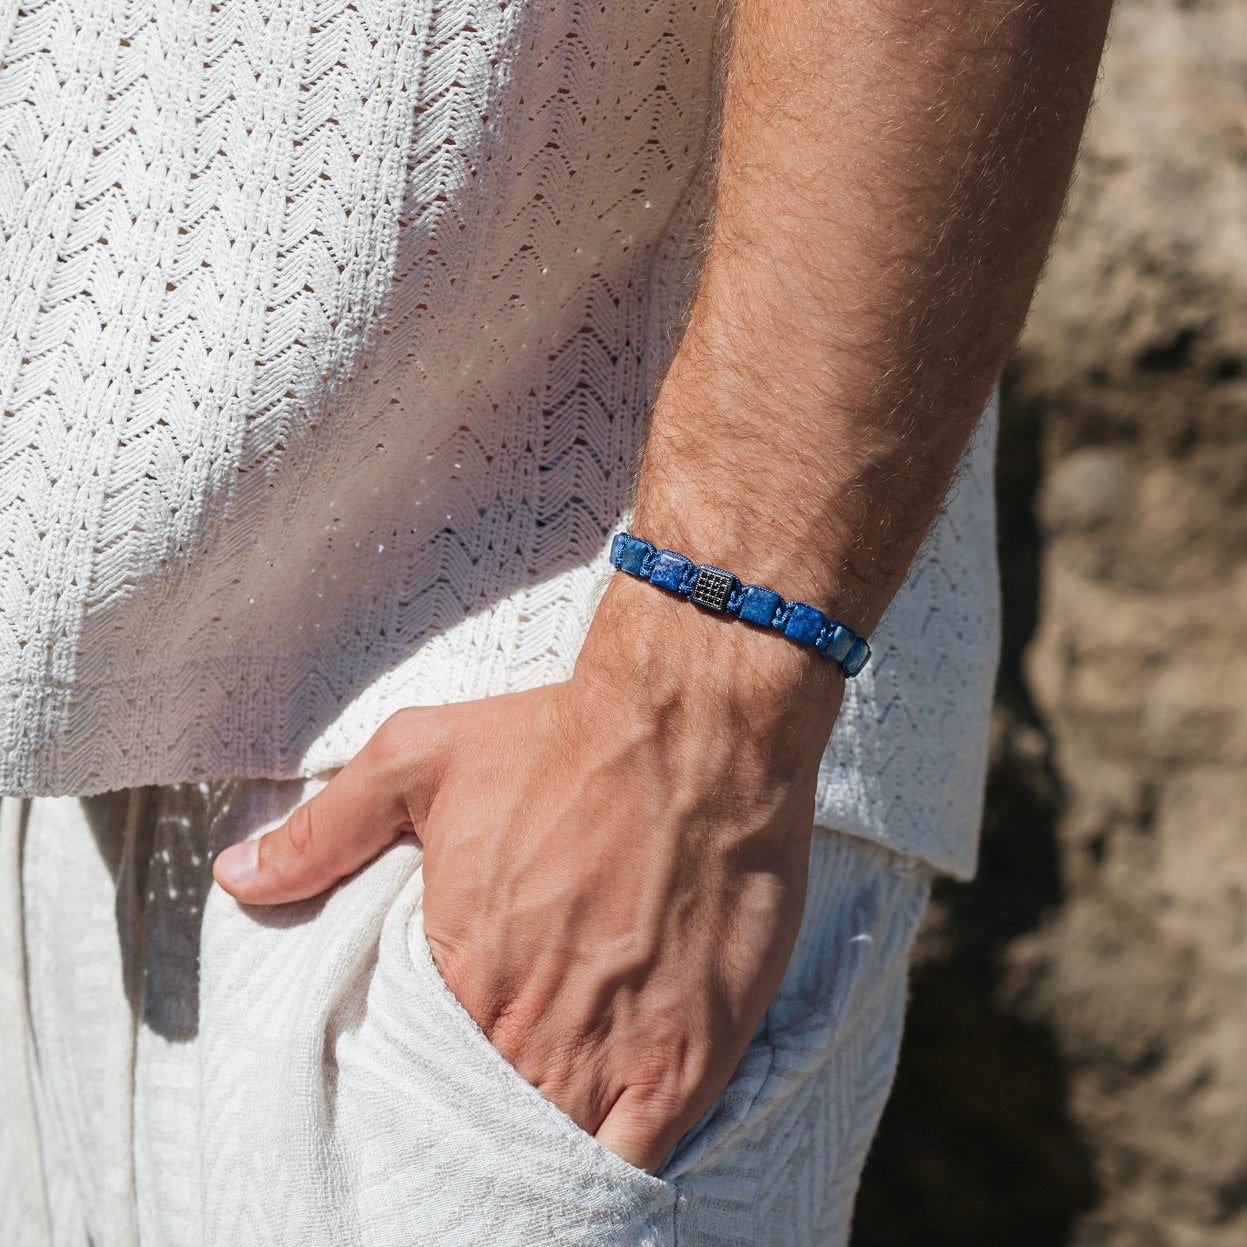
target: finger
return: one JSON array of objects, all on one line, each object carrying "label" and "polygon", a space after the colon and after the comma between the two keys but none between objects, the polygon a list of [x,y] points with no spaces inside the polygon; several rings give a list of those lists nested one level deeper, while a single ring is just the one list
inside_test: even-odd
[{"label": "finger", "polygon": [[623,1091],[595,1133],[597,1141],[635,1167],[656,1174],[679,1137],[670,1124],[664,1127],[660,1125],[653,1098],[644,1088],[630,1087]]},{"label": "finger", "polygon": [[283,903],[315,896],[373,859],[400,836],[415,830],[436,784],[440,747],[437,725],[431,712],[400,711],[386,720],[361,751],[337,773],[321,791],[295,809],[282,825],[258,839],[241,842],[224,850],[214,861],[213,874],[220,886],[242,902],[256,904]]}]

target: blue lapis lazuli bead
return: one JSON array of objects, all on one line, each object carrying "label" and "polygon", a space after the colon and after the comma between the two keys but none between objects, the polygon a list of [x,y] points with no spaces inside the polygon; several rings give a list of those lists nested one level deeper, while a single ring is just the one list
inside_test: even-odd
[{"label": "blue lapis lazuli bead", "polygon": [[827,638],[820,650],[826,657],[841,664],[845,660],[857,638],[850,630],[838,624],[833,624]]},{"label": "blue lapis lazuli bead", "polygon": [[643,539],[625,536],[617,560],[613,548],[611,558],[621,570],[637,576],[644,576],[644,562],[647,556],[653,554],[653,546]]},{"label": "blue lapis lazuli bead", "polygon": [[871,654],[868,644],[860,639],[856,639],[850,649],[848,653],[841,663],[842,668],[847,676],[855,676],[863,669]]},{"label": "blue lapis lazuli bead", "polygon": [[783,628],[784,635],[796,642],[805,645],[811,645],[822,630],[827,621],[823,612],[806,604],[797,602],[791,604],[789,612]]},{"label": "blue lapis lazuli bead", "polygon": [[744,586],[739,612],[739,618],[760,626],[768,627],[772,625],[776,613],[783,603],[783,599],[781,595],[769,589],[755,585]]},{"label": "blue lapis lazuli bead", "polygon": [[688,558],[673,551],[661,550],[656,556],[649,578],[654,585],[676,592],[680,592],[686,576],[695,565]]}]

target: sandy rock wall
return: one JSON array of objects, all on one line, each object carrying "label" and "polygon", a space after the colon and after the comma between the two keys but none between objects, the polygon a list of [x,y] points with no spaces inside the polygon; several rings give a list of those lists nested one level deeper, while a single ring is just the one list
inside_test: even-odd
[{"label": "sandy rock wall", "polygon": [[1118,0],[1099,94],[1065,220],[1006,383],[999,488],[1006,627],[981,875],[974,885],[942,887],[923,935],[902,1069],[861,1193],[855,1247],[1058,1247],[1243,1247],[1247,1242],[1247,5],[1240,0]]}]

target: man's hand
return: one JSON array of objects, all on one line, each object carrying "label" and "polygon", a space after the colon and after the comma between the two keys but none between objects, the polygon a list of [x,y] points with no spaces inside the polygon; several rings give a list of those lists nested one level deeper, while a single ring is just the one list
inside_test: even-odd
[{"label": "man's hand", "polygon": [[583,1128],[633,1165],[653,1171],[724,1088],[778,987],[792,951],[803,910],[817,764],[839,704],[843,682],[828,662],[780,637],[715,618],[621,574],[610,583],[571,679],[559,684],[455,705],[399,711],[319,793],[264,838],[225,850],[214,866],[218,882],[242,902],[267,904],[311,897],[363,865],[403,834],[414,832],[424,844],[424,925],[433,958],[448,985],[507,1061]]},{"label": "man's hand", "polygon": [[[1024,319],[1069,181],[1111,6],[1105,0],[737,0],[724,98],[712,234],[691,318],[652,413],[631,528],[641,536],[828,610],[859,633],[871,634],[914,559]],[[816,774],[842,696],[839,673],[819,655],[741,624],[712,619],[648,586],[616,576],[606,592],[570,681],[543,689],[395,715],[318,796],[260,842],[250,878],[245,845],[219,857],[216,878],[240,899],[265,904],[313,895],[364,864],[405,831],[424,841],[426,934],[447,983],[515,1067],[589,1132],[638,1166],[654,1169],[725,1084],[780,982],[801,920]]]}]

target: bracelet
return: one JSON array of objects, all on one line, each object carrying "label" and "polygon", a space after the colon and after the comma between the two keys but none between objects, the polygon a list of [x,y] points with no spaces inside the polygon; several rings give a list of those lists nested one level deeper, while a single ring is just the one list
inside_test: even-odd
[{"label": "bracelet", "polygon": [[854,677],[863,669],[871,655],[870,645],[846,626],[827,617],[821,610],[804,603],[784,600],[777,592],[761,586],[741,583],[737,576],[711,565],[696,565],[687,557],[670,550],[658,549],[646,540],[621,531],[611,540],[610,563],[624,572],[686,597],[690,602],[718,613],[732,615],[759,627],[775,629],[797,643],[814,647],[822,656],[839,665],[847,677]]}]

